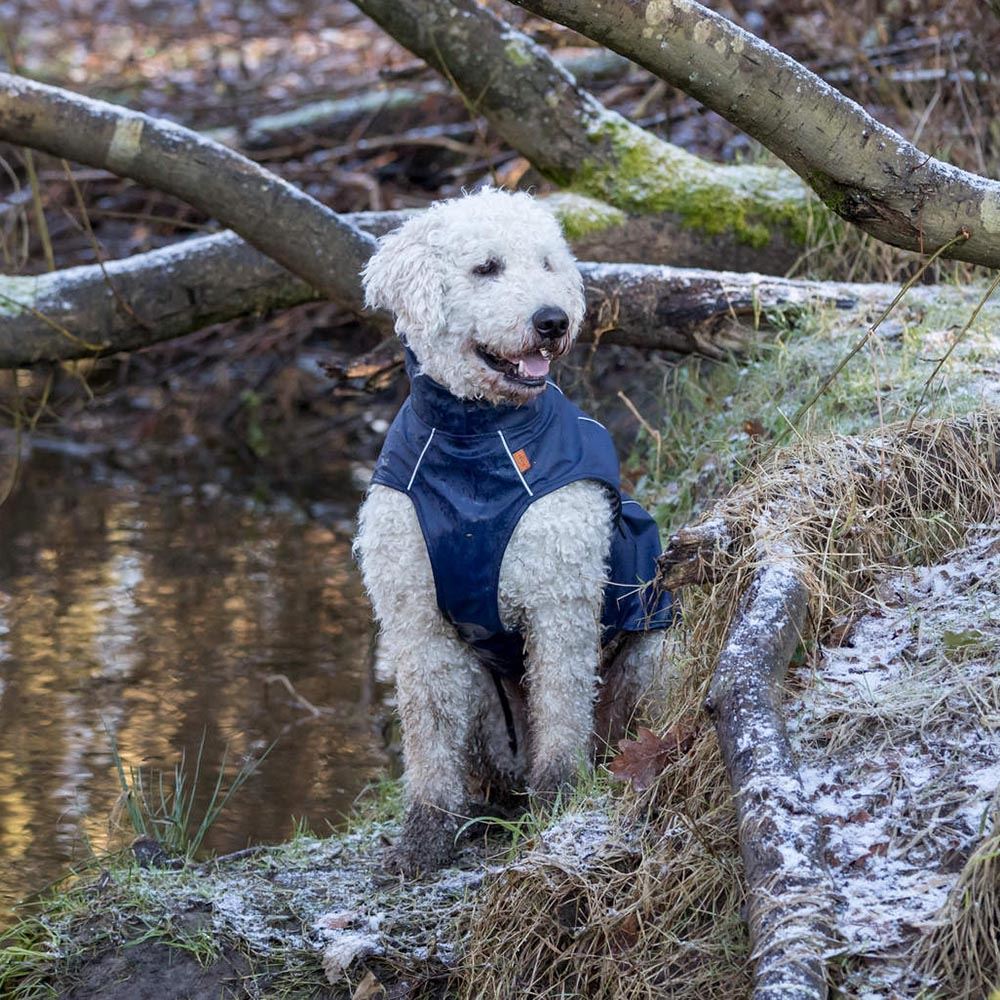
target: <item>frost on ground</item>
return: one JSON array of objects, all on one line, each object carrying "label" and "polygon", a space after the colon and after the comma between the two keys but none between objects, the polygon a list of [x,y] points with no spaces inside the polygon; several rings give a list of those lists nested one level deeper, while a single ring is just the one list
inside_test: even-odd
[{"label": "frost on ground", "polygon": [[387,874],[383,863],[384,845],[399,832],[393,823],[376,823],[344,836],[325,839],[302,837],[290,843],[254,852],[248,858],[202,868],[195,876],[151,870],[137,874],[131,890],[140,910],[178,915],[209,909],[213,938],[235,944],[258,959],[288,962],[291,956],[319,957],[330,983],[347,987],[355,960],[435,975],[454,962],[454,922],[491,868],[475,847],[465,847],[456,866],[425,880],[404,882]]},{"label": "frost on ground", "polygon": [[815,677],[806,679],[806,689],[785,706],[807,797],[826,833],[826,858],[843,906],[838,922],[849,967],[846,994],[864,1000],[910,1000],[932,985],[910,971],[912,947],[933,925],[974,845],[992,832],[1000,774],[1000,530],[995,526],[975,532],[967,546],[937,565],[901,572],[883,582],[877,606],[850,627],[840,646],[824,649]]},{"label": "frost on ground", "polygon": [[[305,837],[217,865],[204,865],[193,873],[147,870],[133,873],[130,887],[133,906],[153,919],[169,914],[183,924],[186,913],[209,912],[212,938],[232,944],[267,963],[319,959],[330,983],[349,994],[362,966],[376,969],[379,975],[436,978],[449,971],[461,955],[461,918],[470,912],[482,882],[505,869],[502,858],[491,858],[479,844],[468,844],[461,850],[456,865],[423,879],[404,880],[386,873],[384,846],[399,833],[394,823],[372,823],[350,834],[323,839]],[[599,810],[583,812],[571,809],[529,843],[534,853],[549,860],[565,856],[582,865],[599,852],[608,836],[608,818]],[[507,861],[508,867],[532,863],[524,858]]]}]

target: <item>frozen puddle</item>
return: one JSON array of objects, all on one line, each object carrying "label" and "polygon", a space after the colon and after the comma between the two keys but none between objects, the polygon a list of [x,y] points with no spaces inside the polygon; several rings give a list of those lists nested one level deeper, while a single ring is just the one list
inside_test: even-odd
[{"label": "frozen puddle", "polygon": [[825,649],[816,675],[801,694],[788,700],[786,713],[806,792],[826,834],[826,859],[844,906],[839,921],[849,968],[846,994],[864,1000],[910,1000],[931,984],[909,971],[914,944],[933,925],[973,847],[993,830],[1000,770],[1000,531],[996,526],[973,534],[971,543],[938,565],[900,572],[882,584],[879,605],[853,625],[842,647]]}]

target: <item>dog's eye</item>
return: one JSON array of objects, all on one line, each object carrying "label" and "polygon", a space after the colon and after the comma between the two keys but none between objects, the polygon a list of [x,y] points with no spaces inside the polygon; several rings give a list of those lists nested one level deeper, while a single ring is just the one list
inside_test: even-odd
[{"label": "dog's eye", "polygon": [[502,271],[503,266],[500,260],[496,258],[491,258],[483,263],[475,266],[472,270],[475,275],[489,277],[498,275]]},{"label": "dog's eye", "polygon": [[553,269],[552,265],[548,257],[543,258],[543,268],[547,271],[552,271]]}]

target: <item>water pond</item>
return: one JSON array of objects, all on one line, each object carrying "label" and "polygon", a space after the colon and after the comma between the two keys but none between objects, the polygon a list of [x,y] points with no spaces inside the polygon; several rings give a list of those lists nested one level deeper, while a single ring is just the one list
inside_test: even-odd
[{"label": "water pond", "polygon": [[340,824],[361,789],[384,773],[389,762],[385,733],[389,713],[371,673],[369,609],[350,552],[350,523],[358,498],[346,474],[323,525],[295,508],[231,498],[214,486],[151,485],[38,452],[25,467],[19,488],[0,509],[0,876],[0,920],[8,919],[13,902],[58,877],[76,860],[129,841],[121,827],[121,791],[111,750],[111,733],[125,765],[170,773],[183,753],[192,765],[204,739],[202,784],[195,811],[204,807],[227,747],[229,771],[275,744],[265,760],[231,802],[205,842],[207,848],[221,853],[288,837],[299,820],[318,833]]}]

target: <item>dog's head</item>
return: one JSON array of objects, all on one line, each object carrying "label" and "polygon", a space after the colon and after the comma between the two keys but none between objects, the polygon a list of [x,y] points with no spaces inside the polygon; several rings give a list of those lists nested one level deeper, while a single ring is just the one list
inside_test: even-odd
[{"label": "dog's head", "polygon": [[488,189],[473,195],[438,203],[383,238],[362,274],[368,306],[388,309],[396,315],[396,329],[416,356],[422,372],[462,399],[484,399],[493,403],[524,403],[544,390],[550,360],[566,353],[576,337],[585,311],[581,275],[552,213],[527,194]]}]

